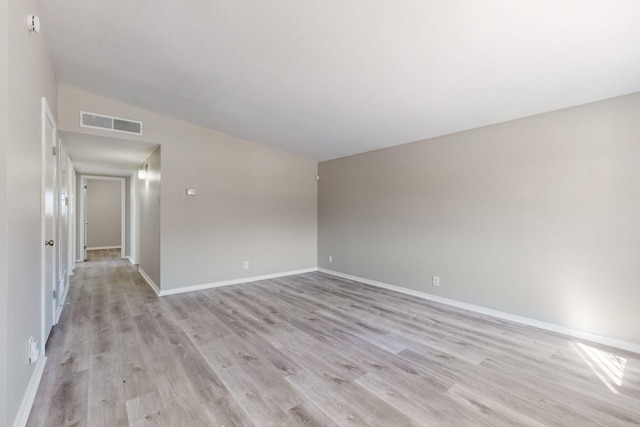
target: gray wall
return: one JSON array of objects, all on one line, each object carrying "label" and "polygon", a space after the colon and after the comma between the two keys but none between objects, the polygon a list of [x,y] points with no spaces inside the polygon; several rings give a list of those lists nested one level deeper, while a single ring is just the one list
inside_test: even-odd
[{"label": "gray wall", "polygon": [[8,29],[7,0],[0,0],[0,425],[4,426],[9,424],[7,416],[7,340],[8,308],[7,303],[8,279],[7,275],[8,267],[7,261],[8,253],[8,217],[7,194],[7,152],[8,134],[7,130],[8,120],[8,93],[7,80],[8,46]]},{"label": "gray wall", "polygon": [[122,243],[121,238],[122,214],[122,185],[120,181],[104,179],[87,179],[86,209],[87,232],[86,240],[87,244],[87,249],[107,247],[120,247]]},{"label": "gray wall", "polygon": [[[626,341],[640,344],[640,312],[637,308],[640,291],[640,94],[627,96],[493,126],[327,162],[319,164],[319,267],[330,269]],[[440,275],[440,288],[431,286],[431,276]]]},{"label": "gray wall", "polygon": [[[167,290],[190,286],[316,267],[317,260],[317,205],[316,162],[265,147],[73,88],[60,85],[59,124],[60,130],[158,143],[162,148],[162,176],[160,218],[161,223],[160,248],[162,290]],[[144,121],[144,136],[121,135],[78,126],[78,114],[82,110]],[[198,193],[194,198],[185,195],[186,188],[195,188]],[[243,269],[244,260],[250,261],[250,270]]]},{"label": "gray wall", "polygon": [[0,64],[1,71],[0,88],[0,112],[2,116],[0,160],[2,164],[0,175],[0,216],[0,258],[7,261],[0,261],[0,321],[4,326],[10,321],[10,327],[0,329],[0,390],[0,425],[12,425],[36,365],[28,364],[28,339],[32,336],[40,338],[41,280],[40,256],[42,247],[40,224],[41,178],[41,97],[46,96],[55,118],[57,109],[57,83],[44,38],[40,35],[28,32],[25,27],[25,18],[28,13],[39,13],[36,0],[28,0],[7,3],[2,0],[0,34]]},{"label": "gray wall", "polygon": [[139,266],[154,282],[159,287],[161,287],[161,184],[161,173],[160,169],[161,161],[161,147],[158,147],[147,161],[148,168],[147,177],[143,180],[139,180],[140,190],[140,255]]}]

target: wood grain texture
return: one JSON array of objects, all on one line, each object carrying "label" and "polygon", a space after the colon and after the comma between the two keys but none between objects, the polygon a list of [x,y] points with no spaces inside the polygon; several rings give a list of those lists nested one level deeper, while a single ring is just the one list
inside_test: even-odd
[{"label": "wood grain texture", "polygon": [[319,273],[306,274],[159,298],[148,287],[133,266],[117,258],[117,251],[91,251],[88,261],[77,266],[60,324],[55,327],[47,345],[48,361],[29,420],[28,426],[336,426],[355,425],[392,426],[640,426],[640,356],[622,351]]}]

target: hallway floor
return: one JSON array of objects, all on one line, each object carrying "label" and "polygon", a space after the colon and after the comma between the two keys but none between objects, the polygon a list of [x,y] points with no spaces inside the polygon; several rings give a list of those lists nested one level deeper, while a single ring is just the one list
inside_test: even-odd
[{"label": "hallway floor", "polygon": [[516,324],[319,273],[312,273],[158,298],[128,261],[119,258],[117,251],[93,251],[86,262],[77,265],[60,323],[55,327],[47,345],[48,360],[28,424],[32,426],[263,426],[377,425],[382,426],[619,426],[640,425],[640,356]]}]

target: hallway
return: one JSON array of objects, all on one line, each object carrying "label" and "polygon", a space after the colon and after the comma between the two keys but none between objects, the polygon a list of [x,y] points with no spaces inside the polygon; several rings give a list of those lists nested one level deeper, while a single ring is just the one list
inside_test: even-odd
[{"label": "hallway", "polygon": [[[76,264],[75,274],[71,278],[70,288],[59,324],[55,326],[47,343],[46,353],[48,360],[28,422],[28,426],[54,426],[71,425],[80,420],[82,425],[117,425],[118,415],[126,416],[123,412],[125,408],[112,398],[116,396],[130,396],[136,393],[136,381],[116,383],[116,378],[121,373],[127,376],[140,369],[139,364],[143,360],[135,326],[135,316],[141,314],[145,304],[158,299],[128,260],[120,258],[120,249],[87,251],[87,262]],[[95,415],[95,423],[87,424],[87,414]]]}]

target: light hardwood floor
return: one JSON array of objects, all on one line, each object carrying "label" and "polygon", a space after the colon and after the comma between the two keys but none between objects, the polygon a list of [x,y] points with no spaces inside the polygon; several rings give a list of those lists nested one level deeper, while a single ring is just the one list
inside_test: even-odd
[{"label": "light hardwood floor", "polygon": [[619,426],[640,424],[640,356],[352,282],[319,273],[312,273],[161,298],[157,298],[129,262],[113,258],[113,251],[95,251],[86,263],[78,264],[60,324],[54,328],[47,347],[48,360],[28,426],[268,426],[370,425],[385,426]]}]

